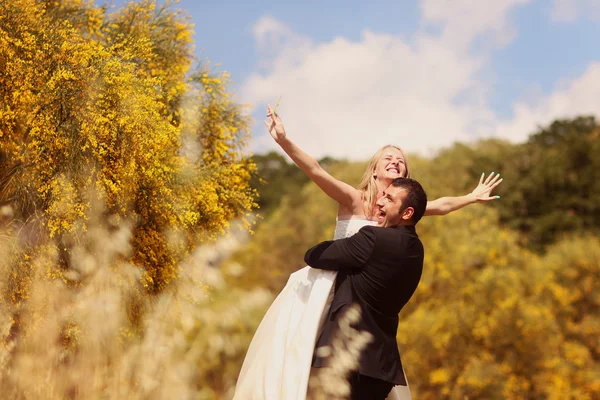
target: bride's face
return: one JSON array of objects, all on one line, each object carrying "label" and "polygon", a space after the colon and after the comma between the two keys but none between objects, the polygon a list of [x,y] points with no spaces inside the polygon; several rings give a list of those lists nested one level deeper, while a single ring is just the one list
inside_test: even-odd
[{"label": "bride's face", "polygon": [[384,150],[382,157],[379,160],[376,165],[374,174],[376,175],[376,179],[381,180],[392,180],[406,175],[406,162],[401,151],[393,147],[389,147]]}]

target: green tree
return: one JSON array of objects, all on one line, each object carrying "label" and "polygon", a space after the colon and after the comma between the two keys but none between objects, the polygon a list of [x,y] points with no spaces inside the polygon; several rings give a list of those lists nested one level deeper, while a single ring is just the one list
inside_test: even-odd
[{"label": "green tree", "polygon": [[[256,171],[250,182],[251,187],[255,188],[259,194],[258,204],[260,209],[260,216],[267,218],[279,205],[284,197],[298,193],[301,189],[309,180],[305,173],[301,170],[285,156],[273,151],[266,154],[261,154],[253,155],[252,159],[256,165]],[[329,157],[325,157],[317,161],[321,166],[327,169],[339,161]]]},{"label": "green tree", "polygon": [[260,212],[263,216],[267,216],[271,212],[278,206],[285,195],[299,190],[302,186],[308,182],[308,177],[295,165],[287,161],[285,156],[272,151],[263,155],[259,154],[252,157],[256,165],[256,173],[252,178],[250,182],[251,186],[257,190],[259,194],[259,198],[257,202],[260,208]]},{"label": "green tree", "polygon": [[504,174],[511,187],[501,203],[501,221],[522,232],[531,246],[538,250],[560,238],[565,234],[586,231],[598,232],[600,225],[600,185],[599,181],[600,159],[600,128],[593,117],[581,117],[571,120],[559,120],[531,135],[527,143],[521,145],[513,156],[504,162]]}]

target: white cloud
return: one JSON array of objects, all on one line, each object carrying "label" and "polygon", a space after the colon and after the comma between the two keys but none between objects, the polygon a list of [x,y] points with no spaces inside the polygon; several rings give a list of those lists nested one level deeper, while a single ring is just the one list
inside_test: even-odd
[{"label": "white cloud", "polygon": [[513,106],[514,117],[510,120],[500,122],[496,129],[496,135],[515,140],[522,140],[524,136],[534,131],[537,126],[550,124],[554,119],[573,118],[579,115],[600,115],[600,68],[600,61],[589,65],[584,74],[573,80],[562,82],[552,94],[525,103],[521,102],[517,103]]},{"label": "white cloud", "polygon": [[428,22],[442,24],[444,28],[441,39],[455,48],[459,47],[465,51],[471,43],[473,39],[483,34],[491,34],[497,45],[506,45],[515,37],[516,32],[508,19],[509,12],[516,7],[527,4],[530,0],[508,0],[492,1],[470,0],[420,0],[423,21]]},{"label": "white cloud", "polygon": [[367,157],[377,148],[386,143],[399,143],[412,150],[426,150],[438,137],[448,144],[444,138],[458,139],[467,130],[466,121],[451,100],[472,84],[471,77],[481,64],[477,61],[461,59],[438,42],[423,37],[411,47],[398,38],[365,32],[358,43],[339,38],[327,44],[313,45],[299,63],[283,56],[276,61],[270,74],[263,76],[254,73],[245,83],[241,95],[253,104],[273,103],[281,95],[280,113],[290,136],[299,146],[315,156],[330,154],[334,156]]},{"label": "white cloud", "polygon": [[[270,41],[281,46],[268,56],[265,73],[256,72],[247,78],[239,92],[244,102],[256,105],[261,112],[267,103],[272,104],[282,95],[279,111],[291,139],[315,158],[325,155],[365,160],[378,148],[387,143],[399,144],[410,152],[426,152],[460,141],[466,141],[494,134],[520,141],[540,123],[546,123],[560,114],[577,114],[596,107],[593,98],[599,98],[600,78],[593,67],[579,79],[564,84],[546,98],[538,98],[533,102],[516,104],[514,120],[501,121],[486,103],[490,93],[489,82],[483,78],[492,48],[507,44],[515,32],[508,18],[510,11],[529,0],[498,0],[492,3],[469,0],[422,0],[423,24],[438,24],[441,28],[439,36],[418,32],[409,41],[396,36],[364,31],[359,40],[353,41],[339,37],[327,43],[315,43],[294,33],[283,24],[268,17],[257,22],[257,41],[264,41],[265,32],[273,36]],[[267,133],[261,121],[257,121],[255,132],[259,133],[253,147],[261,151],[279,148]],[[473,52],[473,44],[486,34],[493,39],[488,49],[478,47],[478,53]]]},{"label": "white cloud", "polygon": [[268,46],[270,43],[270,38],[275,38],[283,36],[291,36],[293,33],[286,25],[280,22],[271,16],[265,16],[258,21],[253,27],[253,34],[257,43],[258,47]]},{"label": "white cloud", "polygon": [[261,18],[253,27],[253,33],[257,48],[261,56],[261,62],[260,66],[266,67],[281,60],[292,61],[301,59],[310,43],[310,41],[297,35],[286,25],[275,19],[274,17],[268,15]]},{"label": "white cloud", "polygon": [[600,20],[600,1],[596,0],[554,0],[550,15],[552,20],[558,22],[572,22],[582,17],[586,17],[592,20]]}]

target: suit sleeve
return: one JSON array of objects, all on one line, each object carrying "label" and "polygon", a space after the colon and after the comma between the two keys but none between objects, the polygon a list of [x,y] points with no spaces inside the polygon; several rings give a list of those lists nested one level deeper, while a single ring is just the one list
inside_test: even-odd
[{"label": "suit sleeve", "polygon": [[306,264],[314,268],[320,269],[337,271],[345,269],[360,268],[368,261],[375,248],[375,235],[372,227],[364,227],[356,234],[348,238],[331,241],[327,241],[320,243],[307,251],[304,258]]}]

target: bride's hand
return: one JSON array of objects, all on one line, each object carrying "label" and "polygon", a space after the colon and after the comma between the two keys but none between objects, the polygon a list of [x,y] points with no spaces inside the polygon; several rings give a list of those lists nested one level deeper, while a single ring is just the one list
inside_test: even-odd
[{"label": "bride's hand", "polygon": [[503,179],[499,179],[501,174],[494,175],[493,171],[484,181],[485,173],[483,173],[481,177],[478,186],[470,193],[474,197],[476,202],[485,202],[501,198],[498,196],[491,196],[492,191],[501,183]]},{"label": "bride's hand", "polygon": [[281,120],[274,109],[268,104],[267,116],[269,119],[264,121],[265,125],[267,126],[268,130],[271,135],[277,142],[286,138],[286,134],[285,129]]}]

